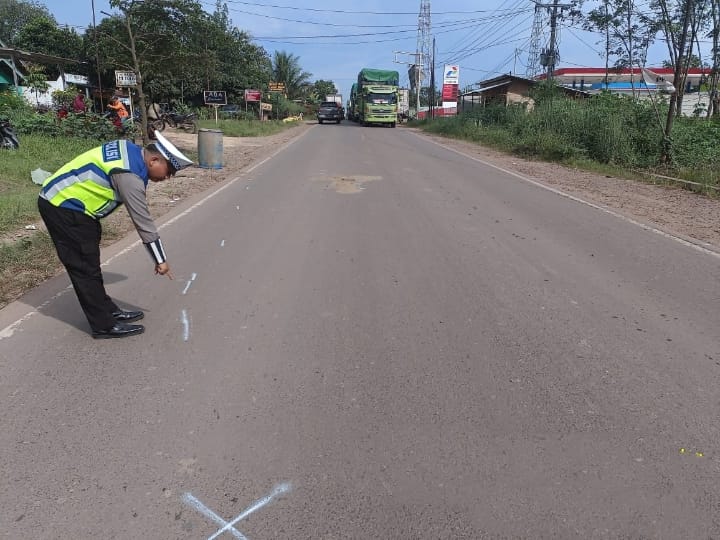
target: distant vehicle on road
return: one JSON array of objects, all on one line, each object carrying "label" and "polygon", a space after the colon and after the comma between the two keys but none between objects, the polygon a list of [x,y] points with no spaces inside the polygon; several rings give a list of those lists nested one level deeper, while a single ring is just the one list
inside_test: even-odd
[{"label": "distant vehicle on road", "polygon": [[325,121],[333,121],[337,124],[339,124],[343,117],[342,107],[335,101],[325,101],[320,104],[317,116],[318,121],[321,125]]},{"label": "distant vehicle on road", "polygon": [[240,106],[235,104],[228,104],[220,107],[218,111],[219,116],[225,118],[237,118],[239,114],[240,110]]}]

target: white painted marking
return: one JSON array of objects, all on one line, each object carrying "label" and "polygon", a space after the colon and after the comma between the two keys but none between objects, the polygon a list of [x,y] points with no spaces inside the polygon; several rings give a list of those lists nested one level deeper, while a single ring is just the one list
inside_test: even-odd
[{"label": "white painted marking", "polygon": [[220,246],[223,247],[224,247],[225,243],[225,240],[222,240]]},{"label": "white painted marking", "polygon": [[[184,502],[198,511],[211,519],[216,523],[221,526],[227,525],[227,522],[207,507],[190,493],[184,493],[183,498]],[[239,540],[249,540],[234,527],[226,531],[229,532]]]},{"label": "white painted marking", "polygon": [[185,493],[182,498],[186,503],[222,526],[221,528],[208,538],[208,540],[214,540],[225,532],[229,532],[237,538],[248,540],[245,536],[233,526],[238,522],[270,503],[274,499],[279,496],[290,491],[292,486],[288,483],[284,483],[275,487],[270,494],[256,501],[247,508],[239,515],[231,521],[227,522],[221,518],[190,493]]},{"label": "white painted marking", "polygon": [[606,213],[627,222],[664,237],[678,242],[695,250],[720,259],[720,253],[706,248],[702,246],[633,219],[618,213],[608,208],[590,202],[557,189],[546,185],[531,179],[519,173],[514,172],[478,158],[464,153],[460,151],[423,136],[419,134],[413,133],[413,135],[452,152],[500,171],[543,189],[574,201],[588,206]]},{"label": "white painted marking", "polygon": [[190,280],[187,283],[185,288],[182,293],[184,295],[186,294],[193,281],[196,279],[197,275],[196,273],[193,273],[191,276]]},{"label": "white painted marking", "polygon": [[189,339],[189,321],[186,310],[184,308],[182,311],[183,337],[184,341],[188,341]]},{"label": "white painted marking", "polygon": [[[236,177],[226,183],[184,211],[157,227],[158,230],[162,230],[204,204],[209,200],[228,188],[241,179],[244,175],[248,174],[272,159],[305,135],[309,130],[289,141],[267,157],[241,173],[241,176]],[[61,291],[48,300],[32,310],[0,331],[0,340],[11,337],[20,325],[49,304],[72,289],[72,285]],[[134,249],[141,244],[141,240],[137,240],[127,247],[105,261],[100,265],[104,267],[114,260]]]},{"label": "white painted marking", "polygon": [[71,284],[64,289],[57,293],[49,299],[38,306],[33,310],[27,313],[22,317],[1,330],[0,331],[0,340],[11,337],[19,325],[28,320],[53,301],[65,294],[65,293],[73,288]]}]

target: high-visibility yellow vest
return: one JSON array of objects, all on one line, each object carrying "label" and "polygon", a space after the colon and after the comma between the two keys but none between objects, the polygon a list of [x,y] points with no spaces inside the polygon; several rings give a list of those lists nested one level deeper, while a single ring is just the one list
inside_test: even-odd
[{"label": "high-visibility yellow vest", "polygon": [[105,217],[123,203],[112,185],[110,174],[120,172],[131,172],[140,177],[146,186],[148,181],[148,171],[143,158],[141,147],[125,140],[115,140],[83,153],[62,167],[43,182],[40,196],[56,206],[82,212],[96,219]]}]

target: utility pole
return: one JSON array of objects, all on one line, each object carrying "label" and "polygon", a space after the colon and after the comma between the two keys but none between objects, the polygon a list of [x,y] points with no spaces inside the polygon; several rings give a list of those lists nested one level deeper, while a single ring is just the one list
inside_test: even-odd
[{"label": "utility pole", "polygon": [[436,99],[435,90],[435,39],[433,36],[432,55],[430,66],[430,99],[429,106],[430,118],[434,120],[435,108],[435,101]]},{"label": "utility pole", "polygon": [[558,38],[557,37],[558,32],[557,27],[558,18],[562,16],[562,10],[571,8],[572,4],[563,4],[555,2],[545,4],[535,1],[536,9],[541,8],[546,8],[550,14],[550,24],[551,30],[549,44],[547,48],[543,50],[540,56],[540,62],[546,69],[547,80],[549,81],[553,79],[554,72],[559,56],[557,45]]},{"label": "utility pole", "polygon": [[94,0],[91,0],[92,13],[93,31],[95,48],[96,66],[97,71],[98,85],[100,104],[100,113],[104,112],[104,106],[102,89],[101,74],[99,55],[98,37],[97,33],[95,13],[95,7]]}]

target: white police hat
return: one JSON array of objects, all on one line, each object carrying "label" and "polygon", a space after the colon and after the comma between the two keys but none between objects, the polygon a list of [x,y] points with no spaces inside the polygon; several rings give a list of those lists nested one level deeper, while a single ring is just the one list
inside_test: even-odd
[{"label": "white police hat", "polygon": [[192,160],[187,157],[183,154],[164,136],[160,132],[156,131],[155,134],[156,140],[155,145],[159,152],[163,155],[176,171],[178,171],[193,164]]}]

